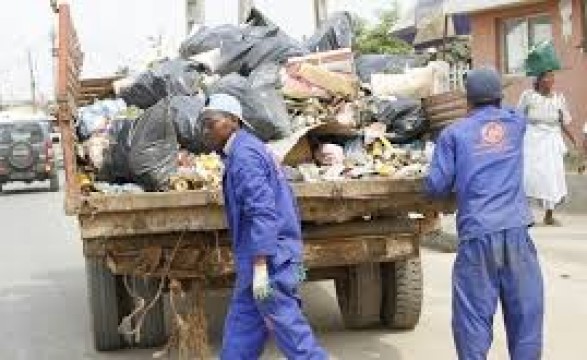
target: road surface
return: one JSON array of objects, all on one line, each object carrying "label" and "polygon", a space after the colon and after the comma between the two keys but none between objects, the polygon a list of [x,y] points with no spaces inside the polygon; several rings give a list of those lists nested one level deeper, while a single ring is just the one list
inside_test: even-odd
[{"label": "road surface", "polygon": [[[0,236],[4,249],[0,263],[0,359],[23,360],[84,359],[127,360],[151,358],[152,351],[132,350],[110,354],[97,354],[92,347],[88,314],[83,257],[75,220],[64,216],[62,209],[62,194],[48,193],[41,187],[22,188],[10,186],[0,197]],[[421,323],[415,332],[392,333],[382,330],[354,332],[343,330],[335,299],[333,284],[329,282],[306,284],[303,289],[306,311],[321,340],[334,359],[348,360],[365,359],[410,360],[455,359],[450,328],[450,276],[454,255],[424,249],[423,258],[425,277],[425,301]],[[587,320],[587,217],[575,214],[564,217],[565,227],[552,229],[542,228],[533,229],[540,253],[547,286],[547,309],[545,351],[544,359],[582,360],[586,358],[587,346],[585,337]],[[216,349],[221,337],[222,326],[228,295],[225,291],[211,294],[209,304],[211,335]],[[490,360],[508,359],[501,318],[496,316],[496,336]],[[273,347],[269,347],[264,359],[281,359]]]}]

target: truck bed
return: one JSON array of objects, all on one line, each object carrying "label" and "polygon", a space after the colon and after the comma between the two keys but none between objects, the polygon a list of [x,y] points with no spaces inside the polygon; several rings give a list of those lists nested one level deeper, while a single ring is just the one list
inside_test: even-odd
[{"label": "truck bed", "polygon": [[[82,195],[74,211],[79,217],[82,239],[110,238],[175,232],[182,230],[193,232],[226,230],[222,194],[215,191],[120,194],[115,195],[101,194]],[[378,178],[376,179],[352,180],[336,182],[296,183],[293,186],[301,210],[303,222],[317,224],[340,223],[367,216],[389,215],[412,212],[424,214],[449,210],[451,206],[450,201],[431,201],[422,194],[422,180],[397,180]]]}]

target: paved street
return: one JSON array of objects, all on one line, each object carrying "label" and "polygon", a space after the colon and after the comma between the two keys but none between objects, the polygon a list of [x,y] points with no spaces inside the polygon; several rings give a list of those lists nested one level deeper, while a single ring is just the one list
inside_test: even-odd
[{"label": "paved street", "polygon": [[[0,197],[0,237],[5,247],[0,262],[0,359],[22,360],[59,359],[92,359],[123,360],[151,358],[151,351],[128,351],[108,355],[98,354],[93,351],[89,329],[83,257],[74,219],[66,218],[62,211],[62,194],[45,193],[43,188],[26,188],[9,187]],[[450,274],[454,255],[425,250],[423,256],[425,271],[425,304],[420,326],[413,332],[391,334],[382,330],[359,332],[348,332],[343,329],[333,293],[333,285],[329,282],[305,285],[304,294],[308,315],[334,359],[361,359],[418,360],[455,358],[450,330]],[[539,228],[534,230],[542,261],[547,287],[547,315],[545,359],[582,360],[586,355],[585,325],[587,321],[587,217],[574,215],[563,218],[566,227],[553,229]],[[216,307],[209,310],[212,336],[215,342],[219,342],[226,301],[226,293],[211,294],[210,302]],[[501,319],[497,318],[495,346],[490,359],[507,359]],[[279,358],[273,350],[267,353],[267,359]]]}]

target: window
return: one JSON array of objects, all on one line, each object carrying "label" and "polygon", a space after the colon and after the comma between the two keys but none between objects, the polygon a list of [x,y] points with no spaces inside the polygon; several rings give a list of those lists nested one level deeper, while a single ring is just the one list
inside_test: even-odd
[{"label": "window", "polygon": [[524,73],[524,61],[532,47],[541,42],[553,39],[551,18],[547,15],[541,15],[530,17],[504,20],[503,25],[503,68],[506,73],[511,74]]}]

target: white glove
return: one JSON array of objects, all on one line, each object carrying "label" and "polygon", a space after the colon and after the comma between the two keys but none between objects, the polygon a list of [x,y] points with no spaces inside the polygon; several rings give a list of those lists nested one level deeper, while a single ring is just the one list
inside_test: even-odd
[{"label": "white glove", "polygon": [[431,163],[433,159],[435,147],[435,144],[431,142],[427,142],[424,151],[425,157],[427,161],[427,163]]},{"label": "white glove", "polygon": [[264,261],[263,263],[254,264],[253,283],[253,292],[254,298],[258,301],[263,301],[271,297],[272,293],[272,289],[269,282],[269,277],[267,267],[267,265]]}]

